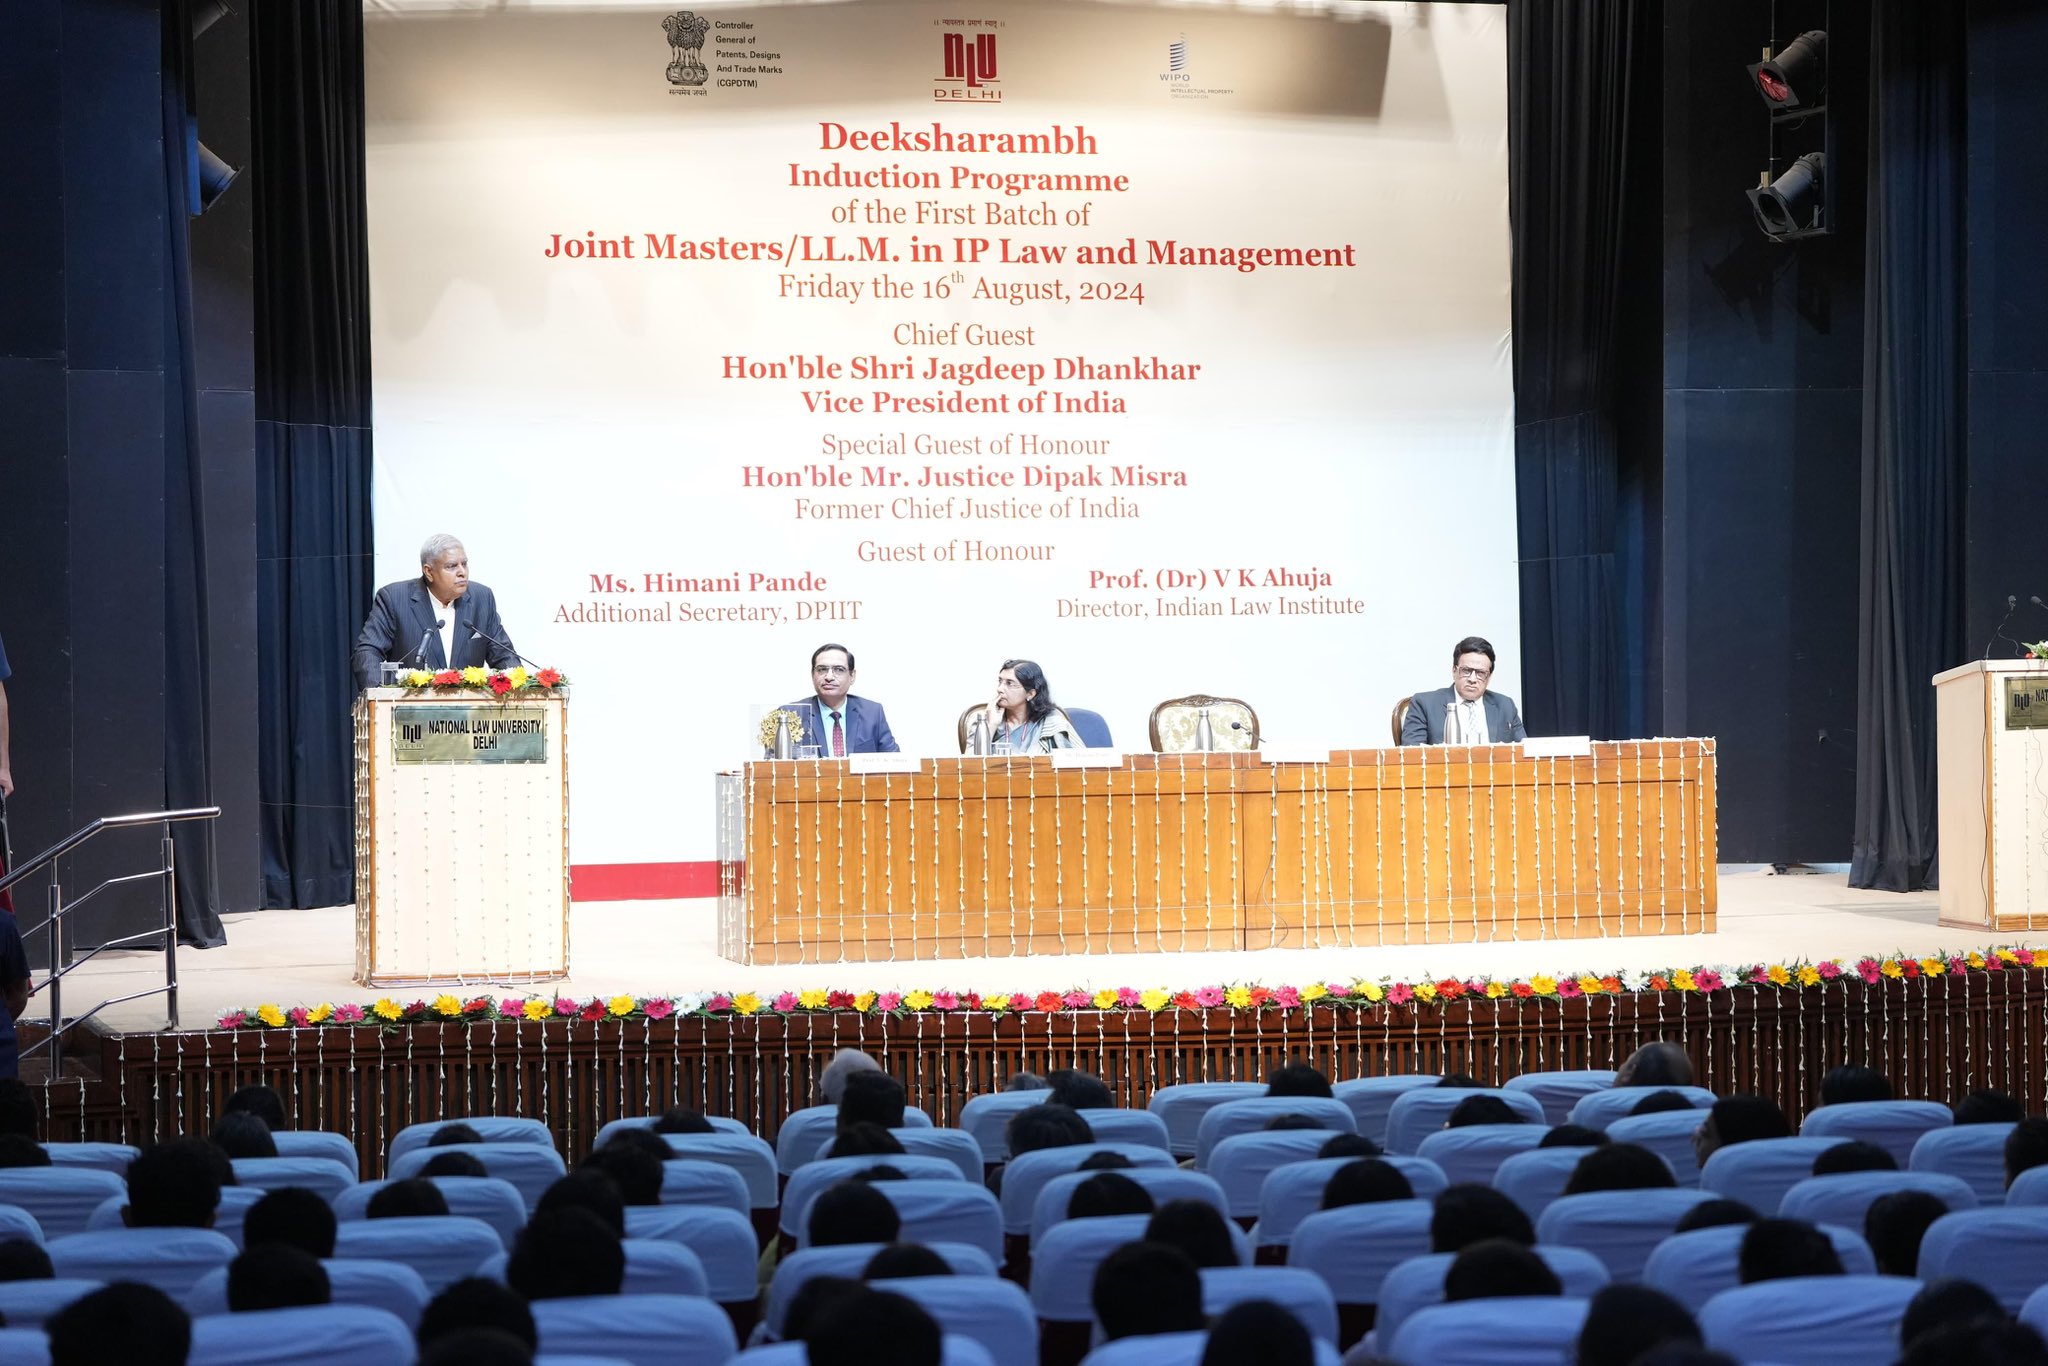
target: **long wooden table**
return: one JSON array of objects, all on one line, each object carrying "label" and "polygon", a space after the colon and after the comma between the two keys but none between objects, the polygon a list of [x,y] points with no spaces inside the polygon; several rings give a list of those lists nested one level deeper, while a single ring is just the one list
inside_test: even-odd
[{"label": "long wooden table", "polygon": [[1597,742],[1585,756],[1539,759],[1512,745],[1336,751],[1326,763],[1271,763],[1255,753],[1128,755],[1114,768],[1057,768],[1049,757],[926,759],[916,772],[853,773],[847,760],[762,761],[720,778],[720,954],[743,963],[868,961],[939,957],[1417,944],[1712,931],[1717,908],[1714,740]]}]

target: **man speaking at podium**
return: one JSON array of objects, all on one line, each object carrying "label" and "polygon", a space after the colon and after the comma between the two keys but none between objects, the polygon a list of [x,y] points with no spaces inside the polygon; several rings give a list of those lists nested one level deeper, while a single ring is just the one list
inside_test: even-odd
[{"label": "man speaking at podium", "polygon": [[1483,638],[1467,637],[1454,646],[1452,686],[1414,694],[1402,724],[1402,745],[1511,743],[1526,740],[1526,731],[1513,698],[1488,690],[1495,663],[1494,648]]},{"label": "man speaking at podium", "polygon": [[483,665],[496,669],[511,667],[520,660],[498,615],[491,589],[470,579],[466,552],[460,540],[446,533],[430,536],[421,549],[421,577],[386,585],[377,592],[370,615],[354,648],[354,667],[359,688],[379,685],[384,662],[433,671]]}]

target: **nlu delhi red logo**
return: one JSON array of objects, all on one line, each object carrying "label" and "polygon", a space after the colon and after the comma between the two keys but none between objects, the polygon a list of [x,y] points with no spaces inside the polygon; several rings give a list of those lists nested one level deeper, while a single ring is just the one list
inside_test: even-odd
[{"label": "nlu delhi red logo", "polygon": [[992,88],[998,84],[996,35],[990,31],[970,35],[954,32],[942,33],[943,74],[935,86],[934,97],[936,101],[955,101],[968,100],[998,102],[1003,98],[1000,89]]}]

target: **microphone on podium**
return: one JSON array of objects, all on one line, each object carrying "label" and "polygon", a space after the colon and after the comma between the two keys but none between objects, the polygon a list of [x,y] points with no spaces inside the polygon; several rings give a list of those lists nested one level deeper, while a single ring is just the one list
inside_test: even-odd
[{"label": "microphone on podium", "polygon": [[541,670],[539,666],[519,652],[507,642],[498,639],[473,626],[471,628],[473,636],[514,655],[522,663],[535,672]]},{"label": "microphone on podium", "polygon": [[[1994,629],[1991,639],[1987,643],[1982,659],[1989,659],[1995,642],[2002,639],[2013,645],[2024,655],[2025,647],[2011,637],[2006,635],[2004,628],[2017,608],[2018,600],[2015,595],[2007,595],[2007,611]],[[2039,605],[2040,601],[2038,597],[2032,597],[2029,601]]]},{"label": "microphone on podium", "polygon": [[423,631],[422,636],[415,650],[410,657],[416,661],[416,666],[424,669],[424,650],[432,636],[445,628],[446,624],[446,618],[437,618],[429,629]]}]

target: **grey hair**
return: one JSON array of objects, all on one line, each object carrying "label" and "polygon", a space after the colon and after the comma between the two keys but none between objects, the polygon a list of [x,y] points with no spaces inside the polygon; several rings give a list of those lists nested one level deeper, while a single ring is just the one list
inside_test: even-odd
[{"label": "grey hair", "polygon": [[825,1103],[836,1105],[840,1100],[847,1077],[856,1071],[882,1071],[877,1061],[857,1049],[841,1048],[820,1073],[818,1083],[819,1092]]},{"label": "grey hair", "polygon": [[462,542],[456,537],[447,533],[438,533],[429,537],[422,545],[420,562],[422,567],[432,564],[438,564],[440,560],[449,550],[462,548]]}]

